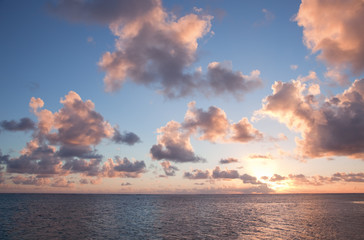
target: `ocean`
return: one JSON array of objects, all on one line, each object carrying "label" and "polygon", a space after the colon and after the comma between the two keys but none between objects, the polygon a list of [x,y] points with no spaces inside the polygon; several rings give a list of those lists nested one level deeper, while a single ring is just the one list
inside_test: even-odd
[{"label": "ocean", "polygon": [[87,194],[0,194],[0,239],[352,239],[364,239],[364,194],[300,194],[268,195],[109,195]]}]

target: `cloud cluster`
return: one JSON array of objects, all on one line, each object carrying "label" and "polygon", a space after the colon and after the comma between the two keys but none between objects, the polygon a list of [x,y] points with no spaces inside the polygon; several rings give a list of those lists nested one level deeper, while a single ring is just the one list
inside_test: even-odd
[{"label": "cloud cluster", "polygon": [[254,89],[261,85],[260,73],[256,70],[249,75],[244,75],[239,71],[233,71],[231,66],[227,63],[212,62],[208,66],[206,74],[202,73],[201,68],[191,71],[191,67],[196,61],[198,57],[197,53],[198,41],[211,32],[212,16],[204,14],[200,11],[177,18],[174,14],[166,11],[159,0],[147,0],[132,2],[124,0],[118,1],[103,1],[99,0],[89,1],[61,1],[49,7],[51,12],[75,21],[107,23],[113,34],[117,37],[114,52],[105,52],[98,64],[106,73],[104,80],[106,91],[111,92],[119,90],[125,81],[130,80],[138,84],[149,86],[157,89],[168,98],[181,97],[192,94],[196,91],[203,92],[208,95],[212,93],[219,95],[224,93],[231,94],[240,99],[249,91]]},{"label": "cloud cluster", "polygon": [[38,186],[51,184],[50,183],[50,179],[46,178],[41,178],[32,176],[26,177],[20,175],[16,175],[18,176],[12,177],[10,178],[14,184],[29,185],[34,185]]},{"label": "cloud cluster", "polygon": [[[104,138],[119,143],[124,143],[131,145],[141,140],[136,134],[129,132],[122,134],[117,129],[112,127],[99,113],[94,110],[94,104],[89,100],[83,101],[77,93],[71,91],[64,97],[60,101],[63,106],[58,112],[52,112],[46,109],[42,109],[44,105],[43,99],[32,97],[29,106],[38,119],[37,125],[28,118],[24,118],[18,122],[14,121],[2,121],[2,128],[12,131],[33,129],[33,137],[27,144],[18,157],[10,158],[10,156],[0,154],[0,164],[5,165],[7,173],[28,174],[37,175],[26,178],[19,175],[12,181],[17,184],[26,184],[39,185],[49,183],[42,178],[50,177],[65,176],[69,174],[82,174],[82,176],[96,177],[100,177],[104,176],[111,177],[117,176],[122,177],[138,177],[145,169],[145,165],[144,161],[131,162],[125,158],[122,160],[116,156],[116,164],[110,159],[102,165],[102,155],[98,154],[95,148]],[[53,186],[69,186],[74,185],[60,178],[51,184]]]},{"label": "cloud cluster", "polygon": [[115,163],[114,160],[110,158],[106,161],[102,167],[101,171],[99,174],[103,177],[110,177],[108,178],[117,177],[121,177],[136,178],[140,176],[140,174],[144,173],[146,170],[145,171],[146,166],[144,161],[137,161],[131,162],[129,159],[125,158],[121,159],[120,157],[116,156],[115,159]]},{"label": "cloud cluster", "polygon": [[364,174],[363,172],[357,173],[348,173],[338,172],[333,174],[330,177],[318,175],[314,176],[306,176],[302,174],[290,174],[287,176],[282,176],[278,174],[274,174],[270,179],[266,178],[269,182],[288,182],[289,184],[296,185],[309,185],[318,186],[326,184],[332,184],[338,182],[355,182],[359,183],[364,182]]},{"label": "cloud cluster", "polygon": [[246,174],[240,175],[238,171],[236,170],[232,170],[224,169],[226,170],[221,170],[219,166],[217,166],[211,171],[211,174],[209,170],[202,171],[204,170],[195,169],[190,172],[185,172],[184,174],[184,178],[191,179],[191,180],[202,179],[222,179],[226,180],[233,179],[239,179],[243,181],[243,183],[245,183],[254,185],[265,184],[259,181],[258,181],[256,177]]},{"label": "cloud cluster", "polygon": [[193,162],[204,161],[203,158],[196,156],[191,145],[190,140],[191,135],[200,135],[199,139],[209,141],[213,143],[218,142],[238,142],[243,143],[255,140],[260,140],[263,138],[263,134],[253,127],[245,117],[237,123],[231,124],[223,110],[214,106],[209,107],[207,111],[195,107],[195,102],[190,102],[183,122],[179,123],[175,121],[168,122],[166,126],[160,128],[156,131],[160,134],[157,139],[157,144],[152,146],[150,152],[153,159],[159,160],[163,159],[176,162]]},{"label": "cloud cluster", "polygon": [[299,152],[302,156],[311,158],[335,156],[348,156],[354,158],[364,158],[364,101],[364,79],[358,79],[346,90],[342,93],[320,102],[320,95],[316,96],[311,93],[307,85],[299,81],[295,80],[286,83],[280,82],[275,82],[272,87],[274,93],[263,100],[263,108],[257,113],[272,117],[287,125],[290,128],[300,132],[302,135],[302,139],[296,139]]},{"label": "cloud cluster", "polygon": [[295,19],[299,26],[303,26],[304,43],[313,53],[320,52],[318,58],[324,60],[329,66],[329,75],[336,77],[342,84],[345,79],[337,75],[341,71],[348,68],[356,75],[364,72],[364,30],[361,25],[364,21],[364,4],[362,0],[338,0],[334,1],[320,0],[303,0],[298,13]]}]

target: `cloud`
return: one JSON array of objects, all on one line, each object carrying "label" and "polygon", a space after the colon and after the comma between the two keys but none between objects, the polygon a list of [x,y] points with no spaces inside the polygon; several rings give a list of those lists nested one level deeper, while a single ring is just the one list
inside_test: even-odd
[{"label": "cloud", "polygon": [[226,159],[222,159],[218,162],[221,164],[225,164],[234,163],[238,162],[238,159],[234,158],[228,158]]},{"label": "cloud", "polygon": [[286,177],[282,176],[278,174],[274,174],[269,180],[271,182],[277,182],[281,181],[286,180]]},{"label": "cloud", "polygon": [[248,156],[250,157],[248,158],[253,159],[272,159],[273,157],[269,154],[265,155],[259,154],[252,154]]},{"label": "cloud", "polygon": [[200,185],[200,186],[205,184],[203,183],[194,183],[194,185]]},{"label": "cloud", "polygon": [[213,34],[211,27],[212,16],[206,14],[200,9],[194,12],[178,18],[173,13],[165,11],[160,0],[141,1],[130,3],[130,1],[96,1],[61,1],[49,6],[51,12],[74,21],[108,24],[111,31],[116,37],[115,51],[104,53],[99,62],[100,68],[107,73],[104,78],[106,92],[113,92],[119,90],[126,81],[130,81],[156,89],[160,93],[169,98],[183,97],[197,92],[209,95],[231,94],[238,99],[242,99],[246,92],[253,90],[261,85],[261,81],[258,70],[253,71],[250,75],[244,75],[239,71],[233,71],[231,65],[227,62],[223,63],[213,62],[209,64],[206,74],[199,70],[193,71],[189,68],[198,60],[198,41],[209,34]]},{"label": "cloud", "polygon": [[250,75],[243,75],[243,73],[239,71],[233,72],[231,62],[225,62],[221,63],[217,62],[213,62],[208,65],[207,78],[208,84],[213,92],[217,95],[226,94],[231,94],[237,99],[242,99],[245,94],[246,93],[255,89],[262,86],[262,81],[260,77],[260,71],[256,70],[252,71]]},{"label": "cloud", "polygon": [[88,179],[83,178],[79,180],[79,183],[82,184],[89,184],[89,183]]},{"label": "cloud", "polygon": [[271,182],[290,181],[290,184],[297,185],[307,185],[320,186],[326,184],[332,184],[338,182],[364,182],[364,173],[348,173],[338,172],[333,174],[330,177],[318,175],[312,176],[306,176],[302,174],[289,174],[288,177],[283,176],[276,174],[271,178],[268,180]]},{"label": "cloud", "polygon": [[227,179],[236,179],[240,177],[240,176],[237,170],[220,170],[220,166],[219,168],[218,166],[213,170],[212,177],[216,179],[220,178]]},{"label": "cloud", "polygon": [[293,70],[297,70],[298,69],[298,65],[290,65],[290,68]]},{"label": "cloud", "polygon": [[298,81],[303,82],[312,81],[317,80],[315,81],[319,80],[317,76],[316,72],[312,71],[309,71],[309,74],[306,76],[302,76],[300,75],[297,79]]},{"label": "cloud", "polygon": [[97,154],[96,150],[94,150],[89,146],[68,145],[67,145],[62,145],[56,153],[57,156],[62,158],[63,159],[75,157],[77,157],[85,159],[102,159],[103,156],[99,154]]},{"label": "cloud", "polygon": [[8,155],[3,155],[1,149],[0,152],[0,164],[7,164],[8,160],[9,162],[10,156]]},{"label": "cloud", "polygon": [[196,52],[198,44],[197,40],[201,38],[210,31],[212,17],[207,15],[202,15],[190,14],[178,19],[171,14],[166,12],[161,5],[161,1],[154,1],[155,3],[144,15],[140,15],[138,18],[128,19],[124,21],[115,21],[110,24],[110,28],[114,35],[118,37],[116,41],[116,52],[105,52],[99,63],[100,66],[106,73],[104,80],[106,91],[115,91],[121,88],[122,84],[129,78],[136,83],[150,86],[153,85],[160,89],[161,93],[168,97],[180,97],[190,94],[200,84],[195,80],[199,78],[194,74],[186,73],[186,68],[196,61],[197,56]]},{"label": "cloud", "polygon": [[116,143],[121,143],[129,145],[133,145],[136,143],[142,142],[141,141],[140,139],[135,133],[131,132],[125,132],[122,134],[120,133],[118,129],[114,128],[114,134],[112,138],[112,140]]},{"label": "cloud", "polygon": [[175,121],[168,122],[166,126],[159,129],[156,131],[160,134],[157,139],[157,144],[152,146],[150,152],[153,159],[160,160],[164,159],[176,162],[193,162],[204,161],[203,158],[196,156],[191,145],[190,140],[191,135],[200,135],[199,140],[206,140],[214,143],[218,141],[223,142],[239,142],[243,143],[255,140],[260,140],[263,138],[263,134],[253,127],[245,117],[237,123],[231,124],[223,110],[214,106],[210,106],[207,111],[195,107],[195,102],[190,102],[183,122],[179,123]]},{"label": "cloud", "polygon": [[45,145],[34,148],[30,153],[24,154],[16,158],[11,158],[7,163],[7,172],[11,173],[28,174],[57,174],[62,172],[62,163],[60,159],[55,155],[55,148]]},{"label": "cloud", "polygon": [[169,161],[163,161],[165,162],[161,162],[161,166],[162,166],[166,176],[175,176],[175,171],[176,171],[180,170],[176,167],[171,165]]},{"label": "cloud", "polygon": [[364,30],[361,26],[364,21],[364,3],[360,0],[338,0],[333,2],[324,0],[303,0],[301,4],[295,20],[299,26],[303,27],[304,44],[314,53],[319,52],[318,58],[326,62],[328,66],[332,69],[341,71],[348,67],[354,75],[358,75],[364,71],[364,37]]},{"label": "cloud", "polygon": [[153,159],[160,160],[164,159],[175,162],[197,162],[204,161],[204,159],[195,155],[190,140],[189,133],[182,130],[180,123],[173,121],[169,121],[166,126],[158,129],[157,132],[161,134],[157,139],[157,144],[152,146],[150,150]]},{"label": "cloud", "polygon": [[73,181],[67,180],[67,179],[63,177],[59,177],[58,179],[57,177],[51,185],[52,187],[56,187],[65,188],[74,187],[74,185],[75,185]]},{"label": "cloud", "polygon": [[332,175],[332,181],[337,181],[354,182],[364,182],[364,172],[360,173],[342,173],[338,172]]},{"label": "cloud", "polygon": [[51,181],[47,178],[38,178],[33,176],[25,177],[20,175],[16,175],[18,176],[12,177],[10,178],[14,184],[31,185],[41,186],[42,185],[48,185],[50,182]]},{"label": "cloud", "polygon": [[2,129],[9,131],[21,131],[34,130],[35,128],[35,124],[31,119],[27,118],[21,118],[19,122],[13,121],[15,120],[7,121],[5,120],[0,122],[0,127],[1,125]]},{"label": "cloud", "polygon": [[132,184],[128,182],[124,182],[126,183],[121,183],[121,186],[131,186]]},{"label": "cloud", "polygon": [[[53,114],[53,118],[52,127],[58,130],[56,133],[48,132],[46,136],[49,141],[54,144],[58,143],[61,144],[86,146],[91,145],[97,145],[104,138],[110,138],[114,131],[108,122],[104,121],[102,115],[94,111],[94,104],[91,100],[82,101],[81,97],[76,92],[71,91],[59,102],[64,105],[59,111]],[[39,124],[47,120],[41,119]]]},{"label": "cloud", "polygon": [[166,126],[159,129],[156,131],[160,134],[157,139],[157,144],[153,145],[150,151],[153,159],[159,160],[163,159],[176,162],[193,162],[204,161],[203,158],[196,156],[191,145],[190,140],[191,135],[200,135],[199,140],[206,140],[214,143],[218,141],[225,142],[239,142],[244,143],[249,141],[262,139],[263,135],[250,124],[248,120],[244,118],[237,123],[231,124],[227,118],[225,112],[221,109],[214,106],[210,106],[207,111],[195,107],[195,102],[190,102],[183,122],[181,123],[174,121],[168,122]]},{"label": "cloud", "polygon": [[208,170],[204,171],[196,169],[192,170],[192,172],[185,172],[184,174],[184,178],[193,179],[207,179],[211,177],[210,174],[210,172]]},{"label": "cloud", "polygon": [[[94,103],[89,100],[83,101],[77,93],[71,91],[59,102],[64,106],[57,112],[52,112],[46,109],[41,109],[45,106],[43,100],[39,98],[31,98],[29,105],[33,112],[37,116],[38,121],[31,139],[20,153],[20,157],[11,158],[7,155],[0,154],[0,164],[5,164],[7,173],[31,174],[56,178],[59,176],[65,176],[69,174],[81,174],[83,177],[88,176],[93,176],[98,178],[89,180],[90,184],[95,184],[99,182],[101,177],[137,177],[144,172],[145,166],[144,161],[140,161],[130,162],[127,158],[121,159],[116,156],[116,162],[110,159],[102,165],[102,155],[98,154],[95,148],[103,139],[108,139],[126,143],[130,145],[140,140],[139,137],[129,131],[122,134],[112,127],[102,116],[102,115],[94,110]],[[56,180],[52,185],[72,186],[73,185],[61,180]],[[80,184],[86,184],[86,180],[82,180]],[[21,125],[17,123],[13,126]]]},{"label": "cloud", "polygon": [[5,180],[4,173],[0,171],[0,184],[6,183],[5,182]]},{"label": "cloud", "polygon": [[258,113],[272,117],[287,125],[291,129],[301,132],[302,138],[296,140],[299,152],[302,156],[311,158],[337,156],[348,156],[354,158],[364,159],[364,133],[364,78],[356,81],[349,88],[342,93],[320,102],[318,97],[311,94],[306,85],[294,80],[286,83],[276,82],[273,85],[273,94],[267,97],[263,101],[263,107]]},{"label": "cloud", "polygon": [[101,159],[92,159],[88,161],[89,160],[79,159],[70,159],[72,160],[68,160],[63,164],[62,169],[70,172],[71,173],[82,173],[86,175],[87,176],[96,176],[99,174],[100,168],[99,166],[101,162]]},{"label": "cloud", "polygon": [[140,177],[140,174],[145,172],[146,170],[145,171],[146,166],[144,161],[136,161],[132,162],[126,158],[121,159],[120,157],[116,156],[115,159],[115,163],[113,159],[109,158],[104,164],[100,173],[100,176],[104,177],[108,177],[112,178],[113,177],[132,178],[136,178]]},{"label": "cloud", "polygon": [[264,19],[256,22],[255,21],[254,26],[257,26],[255,27],[266,25],[273,21],[275,19],[275,15],[271,12],[268,10],[264,8],[263,7],[262,12],[264,15]]},{"label": "cloud", "polygon": [[80,179],[79,182],[81,184],[97,184],[101,183],[102,179],[98,176],[97,178],[88,178],[90,179],[84,178]]},{"label": "cloud", "polygon": [[258,186],[254,186],[246,188],[241,189],[241,192],[245,194],[266,194],[275,192],[274,189],[270,188],[267,184],[261,184]]},{"label": "cloud", "polygon": [[254,128],[252,124],[250,124],[247,118],[243,118],[237,123],[235,123],[231,125],[232,130],[233,134],[231,137],[231,141],[244,143],[255,140],[259,140],[263,139],[263,135],[261,132]]},{"label": "cloud", "polygon": [[244,182],[242,183],[247,183],[255,185],[258,184],[263,184],[259,181],[257,181],[257,178],[248,174],[244,174],[240,176],[240,179]]},{"label": "cloud", "polygon": [[200,139],[203,140],[207,140],[213,142],[217,141],[219,139],[224,140],[229,131],[230,125],[225,113],[222,109],[212,106],[209,107],[208,111],[204,111],[203,109],[197,109],[195,106],[195,102],[190,102],[188,105],[188,109],[185,115],[184,122],[182,123],[183,127],[194,133],[198,130],[201,134]]}]

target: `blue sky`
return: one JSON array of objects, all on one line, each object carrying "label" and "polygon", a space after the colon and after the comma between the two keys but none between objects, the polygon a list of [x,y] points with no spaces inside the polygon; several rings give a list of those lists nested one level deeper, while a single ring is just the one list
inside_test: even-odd
[{"label": "blue sky", "polygon": [[[353,73],[347,65],[353,64],[355,57],[338,62],[326,57],[319,60],[317,56],[330,50],[323,45],[316,53],[303,41],[305,37],[313,41],[320,40],[317,33],[304,35],[305,19],[312,19],[315,28],[315,16],[307,15],[300,1],[237,1],[162,1],[161,5],[164,12],[174,16],[176,21],[192,14],[205,23],[211,24],[211,28],[205,27],[206,32],[196,39],[198,46],[194,52],[195,59],[183,68],[183,72],[192,74],[199,66],[205,75],[211,62],[230,63],[232,73],[241,72],[246,78],[255,70],[259,70],[259,87],[248,88],[241,99],[237,99],[232,93],[214,94],[210,88],[193,89],[194,93],[175,98],[170,98],[160,93],[159,76],[155,80],[156,85],[137,84],[131,75],[127,76],[121,88],[111,92],[106,92],[103,80],[108,71],[99,66],[105,52],[123,52],[114,45],[119,41],[109,27],[116,19],[101,23],[88,12],[86,7],[91,1],[82,2],[84,8],[76,10],[65,4],[65,11],[59,11],[62,1],[0,1],[0,27],[2,34],[0,41],[0,77],[2,85],[0,92],[0,105],[2,128],[0,135],[0,148],[3,156],[8,156],[8,160],[3,162],[2,191],[98,192],[140,192],[167,193],[180,192],[235,192],[313,192],[342,191],[350,184],[348,191],[363,192],[363,162],[358,149],[350,153],[342,142],[343,150],[333,151],[324,143],[315,143],[323,148],[315,152],[307,139],[319,126],[313,125],[294,129],[289,122],[301,117],[293,115],[290,120],[281,112],[264,109],[261,101],[272,94],[272,86],[277,80],[290,85],[294,79],[308,87],[315,84],[319,85],[321,91],[316,97],[318,104],[312,104],[312,111],[319,109],[325,101],[349,88],[354,81],[363,77],[363,68]],[[94,111],[100,114],[111,127],[136,134],[141,141],[131,145],[113,142],[111,135],[86,146],[102,155],[99,172],[94,176],[80,170],[69,169],[65,172],[43,176],[39,172],[11,170],[8,164],[21,156],[20,152],[35,136],[40,127],[19,131],[6,129],[4,123],[23,118],[30,118],[36,126],[40,120],[29,107],[31,97],[44,100],[44,108],[54,113],[63,107],[59,100],[74,90],[84,101],[91,100],[95,106]],[[203,121],[195,122],[196,128],[182,131],[195,131],[189,137],[194,153],[204,158],[205,162],[182,162],[174,157],[157,159],[151,155],[150,148],[159,143],[158,136],[163,136],[156,131],[173,120],[183,124],[188,105],[193,100],[196,108],[206,112],[212,105],[224,112],[231,126],[246,117],[252,127],[262,134],[263,138],[245,142],[222,140],[212,141],[203,139],[203,126],[214,129],[215,125]],[[126,157],[133,163],[143,161],[146,167],[131,178],[119,173],[119,177],[105,177],[101,172],[102,164],[114,156]],[[196,181],[187,178],[184,174],[196,169],[210,172],[211,176],[198,180],[202,185],[195,185]],[[339,84],[337,80],[327,77],[326,72],[334,68],[348,75],[346,84]],[[239,177],[213,177],[212,172],[217,167],[227,171],[238,171]],[[161,162],[167,162],[179,170],[167,177]],[[93,160],[75,155],[68,158],[60,158],[61,165],[76,159],[88,162]],[[310,154],[304,155],[298,147],[296,138],[306,140],[304,149],[310,148]],[[54,146],[58,152],[65,143],[61,140],[53,144],[47,134],[46,146]],[[238,161],[227,165],[219,165],[219,160],[233,157]],[[99,184],[80,184],[80,179],[97,179]],[[255,183],[243,182],[243,173],[256,178]],[[354,134],[355,146],[360,147],[364,139]],[[316,72],[316,79],[302,80],[311,71]],[[299,26],[295,16],[301,10],[303,26]],[[346,6],[341,11],[351,12],[353,5],[342,3]],[[272,178],[274,174],[286,178],[279,183]],[[306,180],[300,182],[293,175],[303,174]],[[317,1],[322,5],[316,6],[325,12],[326,8],[324,1]],[[334,173],[342,173],[342,180],[334,180]],[[315,7],[312,1],[304,1],[308,8]],[[78,17],[72,18],[72,11],[80,11]],[[343,139],[350,136],[338,134],[333,137]],[[351,28],[344,18],[342,27]],[[56,189],[57,181],[67,183]],[[326,181],[318,180],[314,176],[327,177]],[[354,20],[361,19],[360,14],[351,16]],[[363,37],[352,40],[363,44]],[[354,174],[355,181],[348,181],[350,174]],[[328,21],[335,16],[328,11]],[[60,128],[54,127],[52,131],[58,133]],[[41,183],[34,179],[49,179]],[[126,181],[132,185],[119,186]],[[349,126],[346,132],[356,131]],[[263,113],[257,121],[259,109]],[[107,11],[99,15],[108,16]],[[339,19],[334,24],[342,24]],[[32,160],[39,165],[39,160]],[[318,142],[324,138],[317,137]],[[206,16],[214,17],[206,20]],[[137,4],[136,8],[143,8]]]}]

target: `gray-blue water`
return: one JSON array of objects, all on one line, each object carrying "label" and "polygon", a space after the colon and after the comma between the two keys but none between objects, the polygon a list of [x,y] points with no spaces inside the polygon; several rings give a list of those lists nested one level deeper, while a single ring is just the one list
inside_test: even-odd
[{"label": "gray-blue water", "polygon": [[331,194],[277,195],[93,195],[71,194],[0,194],[0,239],[364,239],[364,194]]}]

